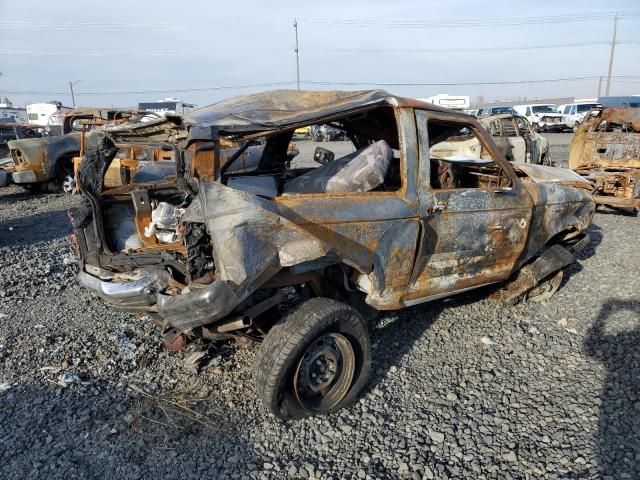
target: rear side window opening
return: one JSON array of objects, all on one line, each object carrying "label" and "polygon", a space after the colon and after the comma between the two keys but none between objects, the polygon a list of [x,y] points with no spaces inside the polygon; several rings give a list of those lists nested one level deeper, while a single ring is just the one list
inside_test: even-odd
[{"label": "rear side window opening", "polygon": [[269,198],[294,195],[313,194],[394,192],[402,188],[401,160],[398,130],[393,107],[379,107],[373,109],[264,136],[252,136],[250,140],[233,139],[234,148],[221,152],[221,181],[228,186]]}]

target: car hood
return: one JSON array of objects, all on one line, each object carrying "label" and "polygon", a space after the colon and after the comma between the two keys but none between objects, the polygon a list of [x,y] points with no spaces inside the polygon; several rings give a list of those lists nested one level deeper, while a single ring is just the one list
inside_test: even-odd
[{"label": "car hood", "polygon": [[514,162],[513,167],[523,179],[536,183],[544,183],[561,184],[591,190],[591,184],[582,177],[573,171],[568,169],[534,164],[515,164]]}]

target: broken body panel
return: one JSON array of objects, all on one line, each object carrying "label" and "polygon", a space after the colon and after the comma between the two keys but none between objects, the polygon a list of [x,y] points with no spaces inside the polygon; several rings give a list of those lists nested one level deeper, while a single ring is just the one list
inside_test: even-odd
[{"label": "broken body panel", "polygon": [[628,108],[605,108],[599,111],[587,114],[584,121],[576,133],[571,145],[569,157],[569,168],[575,171],[588,180],[593,186],[594,201],[599,204],[640,209],[640,110]]},{"label": "broken body panel", "polygon": [[[77,247],[82,258],[79,281],[118,307],[157,313],[165,331],[215,337],[232,333],[259,337],[266,327],[257,320],[282,299],[282,288],[308,288],[313,295],[349,298],[358,292],[377,310],[393,310],[510,278],[514,272],[540,255],[551,244],[578,240],[590,222],[595,207],[581,177],[555,168],[514,169],[474,118],[417,101],[392,96],[386,92],[320,92],[276,91],[230,99],[185,116],[97,132],[87,136],[86,154],[78,170],[79,186],[87,202],[72,214]],[[357,150],[343,164],[362,159],[372,144],[388,145],[374,154],[389,164],[383,179],[361,183],[351,191],[326,191],[321,174],[328,169],[291,168],[291,139],[296,128],[330,122],[343,128]],[[104,189],[103,177],[122,144],[175,150],[177,180],[165,182],[132,182],[115,190]],[[482,147],[480,158],[438,156],[433,152],[455,131],[465,129],[477,137]],[[257,140],[261,142],[257,165],[238,170],[236,161]],[[304,175],[316,177],[303,183],[317,189],[287,193],[287,185]],[[170,236],[147,235],[152,224]],[[233,179],[242,179],[243,188],[232,188]],[[344,175],[336,163],[332,175]],[[133,240],[136,248],[125,248],[128,240]],[[114,242],[115,232],[126,242]],[[242,145],[230,153],[228,145]],[[343,176],[340,186],[352,180]],[[363,168],[375,162],[362,161]]]}]

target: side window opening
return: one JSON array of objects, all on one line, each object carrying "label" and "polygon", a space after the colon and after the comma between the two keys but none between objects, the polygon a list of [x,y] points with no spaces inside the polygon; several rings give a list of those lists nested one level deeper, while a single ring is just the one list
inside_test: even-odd
[{"label": "side window opening", "polygon": [[237,169],[235,163],[223,170],[222,181],[230,187],[250,192],[268,198],[304,194],[393,192],[402,188],[401,163],[398,131],[393,107],[380,107],[364,112],[352,113],[344,117],[316,123],[254,139],[254,149],[258,158],[252,162],[252,168]]},{"label": "side window opening", "polygon": [[496,136],[497,137],[502,135],[500,120],[494,120],[490,122],[489,127],[489,131],[492,136]]},{"label": "side window opening", "polygon": [[519,131],[520,136],[526,136],[529,132],[527,122],[524,118],[518,117],[516,117],[517,126]]},{"label": "side window opening", "polygon": [[514,120],[510,118],[506,119],[503,119],[503,124],[504,136],[509,137],[515,137],[517,136],[517,132],[516,128],[514,124]]},{"label": "side window opening", "polygon": [[459,189],[508,187],[511,183],[510,179],[502,170],[486,147],[470,125],[430,120],[427,126],[430,151],[430,184],[433,189]]}]

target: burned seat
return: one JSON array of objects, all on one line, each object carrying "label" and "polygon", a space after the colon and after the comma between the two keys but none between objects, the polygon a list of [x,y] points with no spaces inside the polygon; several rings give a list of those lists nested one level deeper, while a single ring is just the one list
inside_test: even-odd
[{"label": "burned seat", "polygon": [[393,156],[393,152],[390,146],[383,139],[345,156],[297,177],[288,182],[284,187],[283,195],[298,194],[321,193],[362,192],[374,190],[383,184]]}]

